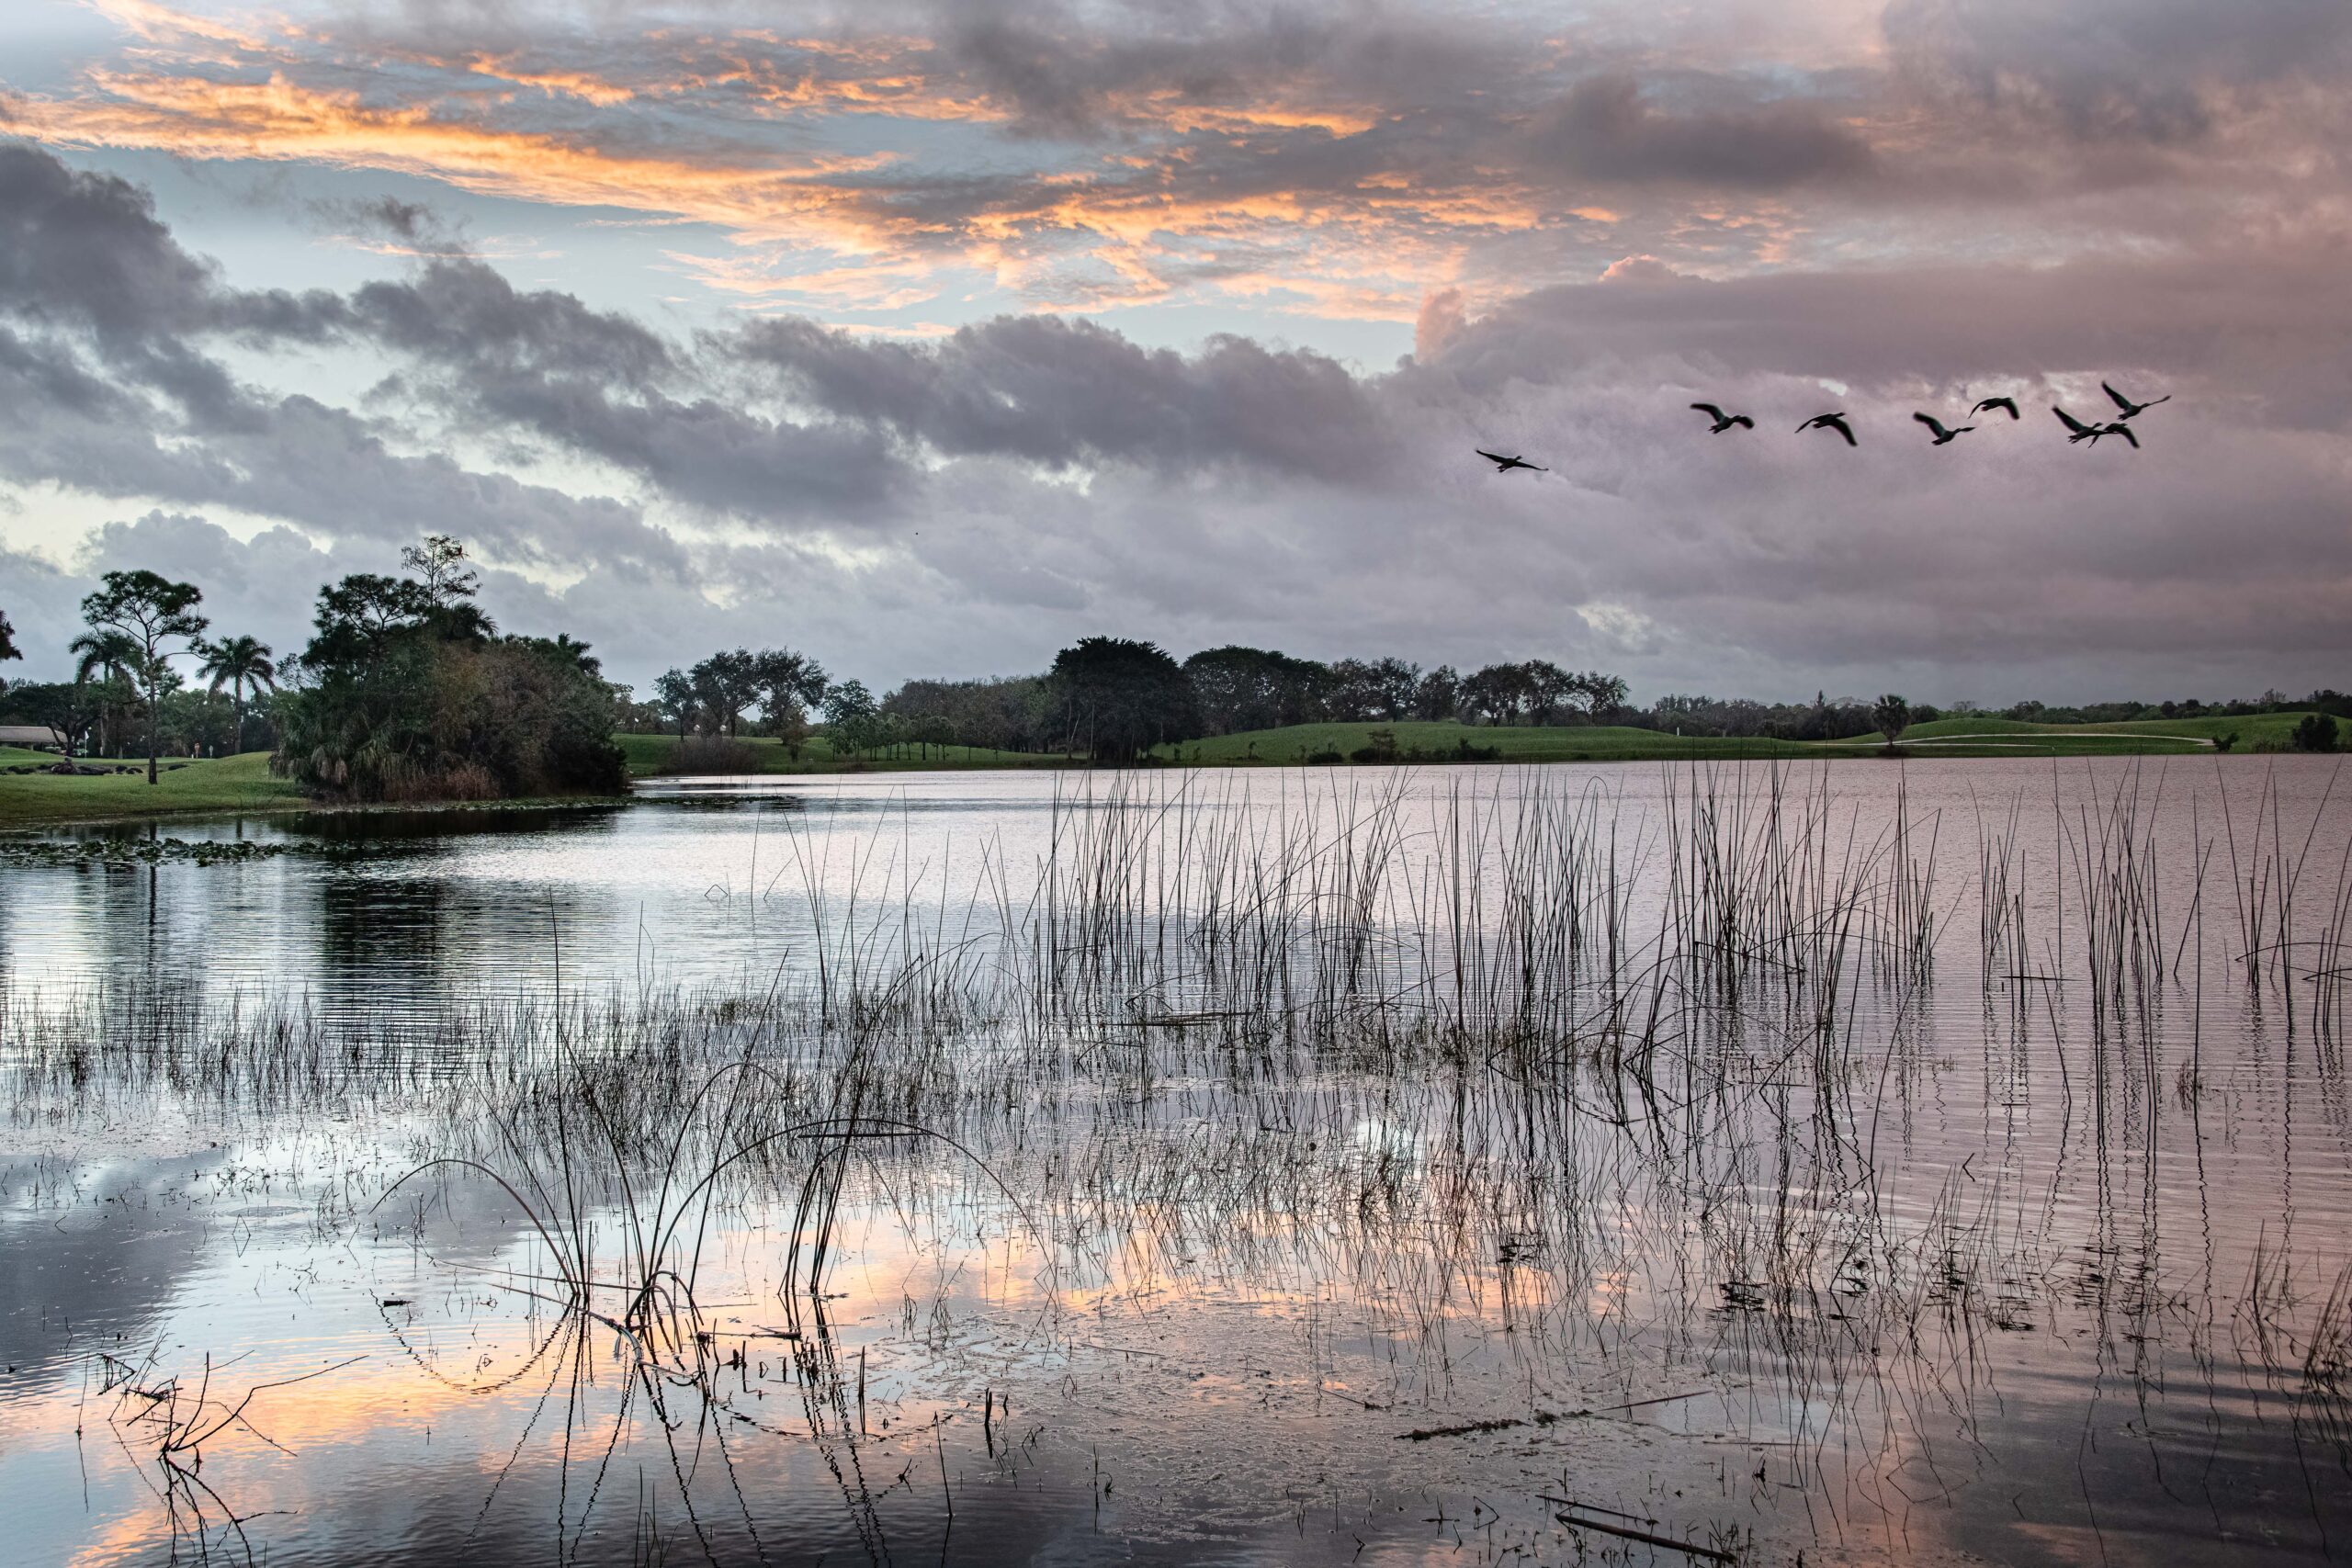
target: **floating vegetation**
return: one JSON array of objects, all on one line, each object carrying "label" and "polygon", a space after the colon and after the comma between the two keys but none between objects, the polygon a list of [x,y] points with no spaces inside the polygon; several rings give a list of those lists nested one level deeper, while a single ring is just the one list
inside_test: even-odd
[{"label": "floating vegetation", "polygon": [[95,866],[116,869],[184,863],[204,866],[239,863],[285,855],[322,852],[322,846],[283,840],[197,840],[138,837],[96,837],[88,838],[0,838],[0,866]]}]

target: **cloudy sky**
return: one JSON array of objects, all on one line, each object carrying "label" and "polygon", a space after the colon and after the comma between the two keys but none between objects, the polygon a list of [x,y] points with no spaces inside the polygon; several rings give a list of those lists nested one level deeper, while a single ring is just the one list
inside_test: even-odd
[{"label": "cloudy sky", "polygon": [[[2352,684],[2352,7],[2329,0],[1592,0],[1586,4],[792,4],[783,0],[12,0],[0,13],[0,599],[37,673],[54,673],[94,574],[140,564],[198,581],[219,625],[298,649],[317,585],[433,530],[461,536],[489,569],[488,608],[509,628],[585,636],[629,682],[734,642],[788,644],[880,686],[914,674],[1030,671],[1086,632],[1465,663],[1539,656],[1624,672],[1638,694],[1905,691],[1917,700],[2188,696]],[[2049,407],[2106,411],[2100,382],[2174,400],[2138,417],[2145,446],[2068,446]],[[1957,417],[1995,393],[2026,410],[1932,449],[1912,411]],[[1694,398],[1753,413],[1758,430],[1709,436]],[[1862,446],[1792,427],[1832,409],[1851,414]],[[1524,452],[1548,474],[1492,474],[1470,448]]]}]

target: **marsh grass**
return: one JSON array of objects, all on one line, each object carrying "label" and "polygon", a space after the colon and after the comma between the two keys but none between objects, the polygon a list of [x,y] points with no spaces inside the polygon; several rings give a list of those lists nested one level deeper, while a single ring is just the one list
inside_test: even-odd
[{"label": "marsh grass", "polygon": [[[1365,1410],[1451,1413],[1477,1326],[1499,1322],[1528,1371],[1525,1404],[1417,1428],[1592,1419],[1693,1379],[1789,1448],[1823,1506],[1854,1518],[1900,1508],[1826,1478],[1985,1418],[2007,1344],[2075,1321],[2143,1387],[2162,1386],[2170,1342],[2217,1388],[2290,1379],[2293,1416],[2342,1453],[2352,1270],[2304,1291],[2311,1260],[2256,1240],[2240,1282],[2210,1258],[2191,1282],[2165,1274],[2153,1231],[2167,1082],[2200,1141],[2207,971],[2228,976],[2229,1005],[2311,1043],[2313,1084],[2337,1097],[2351,852],[2294,816],[2274,780],[2180,834],[2165,773],[2153,765],[1973,807],[1974,863],[1905,790],[1876,818],[1839,799],[1821,768],[1700,764],[1639,813],[1602,784],[1466,776],[1426,801],[1378,774],[1264,785],[1246,773],[1072,776],[1055,795],[1043,850],[1021,864],[997,842],[926,852],[887,818],[860,836],[787,814],[747,876],[741,918],[790,899],[795,937],[763,986],[693,991],[652,985],[527,992],[379,1021],[322,1018],[301,998],[202,994],[143,979],[65,994],[0,993],[0,1070],[20,1124],[105,1126],[175,1108],[230,1126],[393,1112],[410,1158],[369,1204],[322,1202],[322,1227],[358,1231],[468,1183],[502,1193],[530,1251],[495,1281],[552,1314],[536,1367],[584,1358],[592,1324],[629,1348],[629,1388],[564,1528],[582,1533],[632,1406],[665,1434],[687,1535],[710,1562],[724,1555],[715,1508],[752,1528],[739,1483],[690,1481],[687,1450],[749,1419],[725,1385],[749,1352],[704,1303],[711,1238],[780,1215],[763,1263],[801,1393],[801,1421],[877,1553],[885,1519],[862,1471],[867,1370],[827,1319],[828,1280],[874,1215],[941,1205],[1023,1241],[1030,1292],[1067,1348],[1090,1303],[1234,1279],[1264,1294],[1346,1306],[1349,1337],[1385,1346],[1385,1386],[1350,1395]],[[2053,1085],[2088,1201],[2063,1200],[2061,1173],[1990,1142],[1983,1172],[1911,1154],[1923,1097],[1947,1093],[1954,989],[1976,997],[1988,1123]]]}]

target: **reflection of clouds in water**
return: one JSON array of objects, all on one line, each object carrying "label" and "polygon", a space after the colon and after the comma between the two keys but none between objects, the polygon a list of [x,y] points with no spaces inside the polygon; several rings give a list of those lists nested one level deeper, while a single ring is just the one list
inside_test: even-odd
[{"label": "reflection of clouds in water", "polygon": [[186,1276],[204,1262],[213,1214],[190,1190],[228,1159],[226,1151],[216,1148],[172,1158],[112,1160],[88,1165],[56,1158],[0,1162],[0,1190],[9,1200],[0,1211],[0,1361],[21,1377],[56,1376],[93,1346],[142,1338],[164,1312]]}]

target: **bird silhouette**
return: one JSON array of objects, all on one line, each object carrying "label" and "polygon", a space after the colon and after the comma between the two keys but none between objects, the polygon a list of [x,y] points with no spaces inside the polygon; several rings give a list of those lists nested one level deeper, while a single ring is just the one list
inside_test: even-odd
[{"label": "bird silhouette", "polygon": [[1932,416],[1924,412],[1915,412],[1914,419],[1928,427],[1933,435],[1932,445],[1940,446],[1955,440],[1958,434],[1975,429],[1972,424],[1954,428],[1947,428]]},{"label": "bird silhouette", "polygon": [[2118,390],[2109,383],[2102,381],[2102,389],[2121,412],[2121,418],[2128,421],[2147,409],[2170,400],[2170,394],[2144,402],[2135,402]]},{"label": "bird silhouette", "polygon": [[1847,415],[1842,412],[1815,416],[1797,428],[1797,433],[1815,428],[1833,430],[1841,434],[1849,446],[1858,446],[1857,438],[1846,421]]},{"label": "bird silhouette", "polygon": [[1693,410],[1709,415],[1713,422],[1710,434],[1719,434],[1735,426],[1752,429],[1755,422],[1747,416],[1739,414],[1728,414],[1713,403],[1699,402],[1689,405]]},{"label": "bird silhouette", "polygon": [[1508,457],[1482,449],[1476,449],[1479,456],[1495,463],[1498,473],[1507,472],[1514,468],[1521,468],[1541,472],[1549,472],[1547,468],[1526,462],[1518,455]]},{"label": "bird silhouette", "polygon": [[2053,405],[2053,412],[2058,419],[2065,425],[2070,433],[2068,438],[2070,445],[2088,440],[2095,442],[2101,431],[2099,427],[2085,423],[2070,414],[2061,406]]},{"label": "bird silhouette", "polygon": [[2135,432],[2123,423],[2117,421],[2098,426],[2093,438],[2094,446],[2098,435],[2120,435],[2137,451],[2140,446]]},{"label": "bird silhouette", "polygon": [[1978,401],[1970,412],[1971,416],[1993,410],[2005,410],[2013,422],[2020,417],[2018,406],[2014,399],[2007,397],[1990,397]]}]

